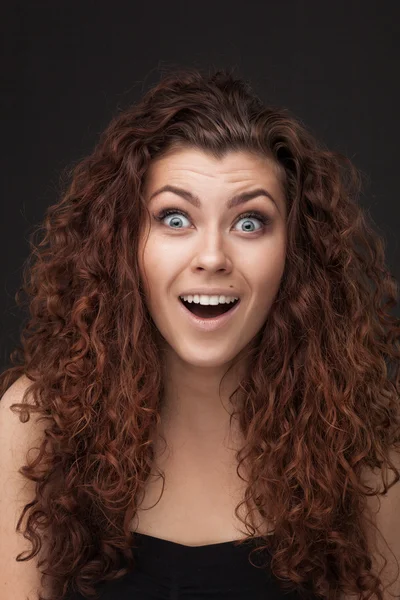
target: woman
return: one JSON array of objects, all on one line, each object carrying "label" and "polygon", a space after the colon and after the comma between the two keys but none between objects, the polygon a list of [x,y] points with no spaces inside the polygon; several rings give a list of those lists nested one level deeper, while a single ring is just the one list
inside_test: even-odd
[{"label": "woman", "polygon": [[[35,263],[25,270],[24,288],[30,299],[30,320],[22,335],[23,349],[12,355],[14,365],[0,376],[3,485],[19,471],[28,487],[12,488],[19,499],[19,521],[13,524],[17,501],[3,498],[3,582],[10,599],[36,586],[40,598],[77,600],[102,591],[102,598],[280,598],[290,589],[294,597],[342,598],[361,593],[380,599],[394,571],[382,574],[372,531],[381,531],[395,551],[394,503],[399,497],[399,345],[399,321],[386,311],[398,301],[398,288],[384,263],[383,242],[371,228],[356,201],[361,187],[360,174],[348,159],[323,147],[287,109],[265,107],[249,86],[224,70],[208,75],[191,68],[166,75],[142,100],[115,117],[90,155],[76,166],[60,201],[48,209],[43,240],[34,247]],[[29,538],[28,556],[22,557],[21,532]],[[373,516],[377,494],[383,494],[380,517]],[[26,455],[37,441],[36,461]],[[388,486],[387,467],[396,474]],[[377,484],[384,471],[383,493]]]}]

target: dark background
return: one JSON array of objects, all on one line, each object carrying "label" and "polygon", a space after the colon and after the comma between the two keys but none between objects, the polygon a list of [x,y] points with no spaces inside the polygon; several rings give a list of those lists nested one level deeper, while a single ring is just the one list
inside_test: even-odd
[{"label": "dark background", "polygon": [[21,282],[22,265],[29,252],[28,238],[33,226],[42,220],[47,206],[58,200],[58,186],[61,170],[91,151],[102,131],[116,111],[139,99],[148,88],[159,80],[160,69],[172,66],[235,67],[237,75],[248,79],[265,102],[287,107],[330,148],[346,154],[367,177],[367,185],[360,200],[387,243],[387,263],[396,279],[400,280],[398,233],[400,221],[398,141],[400,137],[399,112],[400,2],[330,2],[326,0],[242,2],[236,4],[231,1],[140,2],[33,1],[7,2],[0,13],[2,127],[0,265],[0,370],[7,366],[10,351],[19,340],[19,332],[24,314],[15,306],[14,295]]}]

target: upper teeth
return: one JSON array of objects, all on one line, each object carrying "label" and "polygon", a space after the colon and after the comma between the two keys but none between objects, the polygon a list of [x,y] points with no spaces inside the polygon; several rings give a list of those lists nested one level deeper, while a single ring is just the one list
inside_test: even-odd
[{"label": "upper teeth", "polygon": [[198,303],[204,305],[217,305],[220,303],[229,303],[233,302],[239,298],[235,297],[220,295],[199,295],[195,294],[197,295],[180,296],[184,301]]}]

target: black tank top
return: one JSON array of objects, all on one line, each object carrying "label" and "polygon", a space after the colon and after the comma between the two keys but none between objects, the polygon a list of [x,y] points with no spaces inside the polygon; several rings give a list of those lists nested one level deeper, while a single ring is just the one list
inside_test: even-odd
[{"label": "black tank top", "polygon": [[[300,596],[295,592],[285,592],[280,589],[277,581],[268,569],[256,567],[249,562],[249,552],[263,538],[254,538],[239,546],[235,546],[233,541],[200,546],[187,546],[174,542],[135,532],[135,540],[134,555],[137,561],[135,571],[126,575],[118,581],[103,582],[95,588],[99,591],[99,600],[268,600],[299,600]],[[271,555],[259,552],[252,555],[252,562],[256,565],[260,564],[259,555],[265,562]],[[68,596],[66,600],[86,600],[84,596],[77,593]]]}]

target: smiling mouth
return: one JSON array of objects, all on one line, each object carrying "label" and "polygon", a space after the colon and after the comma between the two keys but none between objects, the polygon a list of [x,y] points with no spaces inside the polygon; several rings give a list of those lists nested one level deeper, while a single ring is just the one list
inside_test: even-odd
[{"label": "smiling mouth", "polygon": [[190,303],[179,298],[183,305],[193,314],[201,318],[211,318],[216,317],[228,312],[234,308],[240,300],[236,300],[228,304],[208,305],[201,305],[201,304],[192,302]]}]

